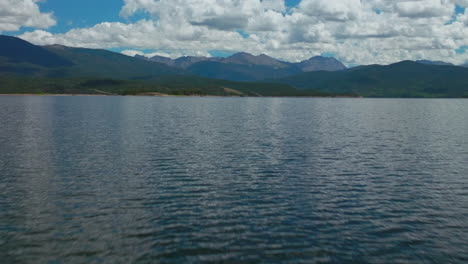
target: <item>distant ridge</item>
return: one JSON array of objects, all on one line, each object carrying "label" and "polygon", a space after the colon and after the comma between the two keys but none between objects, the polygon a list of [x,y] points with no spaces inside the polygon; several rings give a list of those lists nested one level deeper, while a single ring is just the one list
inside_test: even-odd
[{"label": "distant ridge", "polygon": [[342,70],[346,69],[346,66],[342,63],[336,59],[332,57],[328,57],[316,56],[296,64],[300,67],[303,72],[322,71],[335,71]]},{"label": "distant ridge", "polygon": [[253,65],[257,65],[268,66],[276,68],[284,68],[289,66],[288,64],[275,59],[264,54],[261,54],[257,56],[255,56],[251,54],[243,52],[240,52],[221,60],[221,62],[230,64]]},{"label": "distant ridge", "polygon": [[216,57],[202,57],[186,56],[182,56],[184,57],[180,57],[175,60],[174,59],[174,64],[177,68],[178,67],[185,69],[196,63],[200,62],[209,61],[217,61],[220,59]]},{"label": "distant ridge", "polygon": [[424,60],[417,60],[416,62],[421,64],[430,65],[448,66],[454,66],[454,64],[442,61],[438,61]]},{"label": "distant ridge", "polygon": [[46,67],[54,67],[71,66],[74,64],[69,60],[57,55],[39,46],[34,45],[28,42],[18,38],[8,36],[0,35],[0,57],[6,57],[10,63],[28,63]]},{"label": "distant ridge", "polygon": [[135,58],[142,59],[142,60],[146,60],[159,63],[166,64],[166,65],[174,67],[175,65],[175,64],[174,60],[171,59],[166,57],[160,56],[154,56],[150,58],[144,57],[146,56],[138,55],[139,54],[135,55]]},{"label": "distant ridge", "polygon": [[163,75],[172,74],[177,74],[182,72],[181,70],[168,66],[165,64],[146,61],[107,50],[101,49],[94,49],[70,47],[55,45],[51,45],[47,46],[44,46],[45,49],[61,57],[73,62],[74,65],[60,77],[102,76],[121,79],[136,78],[150,78]]},{"label": "distant ridge", "polygon": [[244,52],[238,52],[226,58],[216,57],[200,57],[186,56],[175,59],[159,56],[147,57],[139,55],[134,56],[138,58],[155,62],[163,63],[167,65],[183,68],[187,68],[194,64],[207,61],[214,62],[219,62],[227,64],[249,65],[266,66],[278,69],[278,68],[297,67],[303,72],[314,71],[334,71],[346,69],[346,66],[335,58],[329,57],[316,56],[306,60],[296,63],[291,63],[278,60],[264,54],[257,55],[257,56]]},{"label": "distant ridge", "polygon": [[140,55],[136,55],[137,58],[160,63],[186,70],[194,74],[208,78],[223,79],[237,81],[257,81],[272,78],[280,78],[304,72],[317,71],[337,71],[347,69],[342,63],[334,58],[317,56],[301,62],[295,63],[291,63],[278,60],[264,54],[257,55],[257,56],[244,52],[240,52],[226,58],[216,57],[197,57],[187,56],[174,59],[166,57],[156,56],[149,58]]},{"label": "distant ridge", "polygon": [[269,81],[292,85],[296,88],[321,92],[351,94],[367,97],[392,97],[396,98],[439,97],[451,98],[464,97],[468,97],[468,69],[459,66],[424,64],[412,61],[403,61],[388,65],[377,65],[361,66],[341,71],[329,72],[310,72],[279,79],[273,79]]}]

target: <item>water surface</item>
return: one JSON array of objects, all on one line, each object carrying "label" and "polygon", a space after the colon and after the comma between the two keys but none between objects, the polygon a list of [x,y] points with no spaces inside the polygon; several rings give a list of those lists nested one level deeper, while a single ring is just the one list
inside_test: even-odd
[{"label": "water surface", "polygon": [[0,261],[4,263],[177,263],[209,262],[254,263],[468,263],[468,100],[355,99],[233,98],[205,98],[0,96]]}]

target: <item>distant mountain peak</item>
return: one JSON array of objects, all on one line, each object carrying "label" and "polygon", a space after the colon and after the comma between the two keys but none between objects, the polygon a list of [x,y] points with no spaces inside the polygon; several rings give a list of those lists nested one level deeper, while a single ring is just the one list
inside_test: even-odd
[{"label": "distant mountain peak", "polygon": [[[286,69],[291,73],[317,71],[337,71],[346,69],[345,65],[333,57],[315,56],[298,63],[291,63],[278,60],[265,54],[254,55],[246,52],[238,52],[226,58],[214,57],[192,56],[183,56],[176,59],[173,59],[161,56],[155,56],[151,58],[142,57],[137,55],[135,57],[155,62],[163,63],[167,65],[184,69],[188,69],[194,65],[203,62],[217,62],[230,65],[242,65],[250,67],[260,67],[255,69],[255,71],[263,71],[268,70],[264,67],[270,68],[273,76],[278,73],[273,73],[275,70]],[[201,65],[200,65],[200,67],[206,67]]]},{"label": "distant mountain peak", "polygon": [[143,55],[137,54],[135,54],[134,57],[137,58],[145,60],[149,60],[150,58]]},{"label": "distant mountain peak", "polygon": [[220,59],[221,58],[214,57],[194,56],[182,56],[184,57],[180,57],[174,60],[175,64],[175,66],[186,69],[187,68],[194,64],[199,62],[210,61],[219,61]]},{"label": "distant mountain peak", "polygon": [[425,65],[411,60],[405,60],[401,61],[393,63],[387,65],[383,65],[383,67],[397,68],[400,67],[408,67],[412,68]]},{"label": "distant mountain peak", "polygon": [[53,44],[51,45],[45,45],[44,47],[48,48],[57,49],[67,49],[70,47],[63,45],[57,44]]},{"label": "distant mountain peak", "polygon": [[237,52],[227,58],[240,57],[255,57],[254,55],[246,52]]},{"label": "distant mountain peak", "polygon": [[156,55],[149,58],[155,58],[168,59],[172,59],[169,57],[164,56]]},{"label": "distant mountain peak", "polygon": [[306,60],[303,61],[320,61],[318,60],[323,61],[339,61],[336,58],[332,57],[327,57],[319,55],[315,56],[314,56]]},{"label": "distant mountain peak", "polygon": [[183,68],[183,69],[187,68],[196,63],[204,61],[216,61],[220,59],[216,57],[191,56],[183,56],[176,59],[174,59],[167,57],[158,55],[150,57],[149,58],[141,55],[135,55],[135,58],[137,58],[154,62],[162,63],[173,67]]},{"label": "distant mountain peak", "polygon": [[156,62],[168,65],[169,66],[175,66],[175,62],[171,58],[163,56],[156,55],[149,58],[147,60],[154,62]]},{"label": "distant mountain peak", "polygon": [[222,60],[222,62],[227,63],[239,64],[246,65],[253,65],[268,66],[278,68],[284,68],[289,66],[288,64],[275,59],[265,54],[261,54],[256,56],[249,53],[244,52],[234,53],[233,55]]},{"label": "distant mountain peak", "polygon": [[346,69],[346,66],[336,59],[332,57],[316,56],[314,56],[307,60],[302,61],[296,64],[301,70],[305,72],[316,71],[335,71],[342,70]]},{"label": "distant mountain peak", "polygon": [[228,57],[223,59],[226,62],[233,62],[231,61],[241,62],[240,64],[253,62],[257,56],[255,56],[252,54],[245,52],[238,52]]},{"label": "distant mountain peak", "polygon": [[406,64],[422,64],[411,60],[403,60],[401,61],[389,64],[390,65]]}]

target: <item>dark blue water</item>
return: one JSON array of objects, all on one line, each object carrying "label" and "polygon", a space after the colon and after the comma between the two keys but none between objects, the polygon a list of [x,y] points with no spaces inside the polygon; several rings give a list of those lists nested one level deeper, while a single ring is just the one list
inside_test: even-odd
[{"label": "dark blue water", "polygon": [[232,98],[79,97],[2,96],[0,100],[0,263],[194,263],[203,262],[258,263],[468,263],[468,100],[352,99]]}]

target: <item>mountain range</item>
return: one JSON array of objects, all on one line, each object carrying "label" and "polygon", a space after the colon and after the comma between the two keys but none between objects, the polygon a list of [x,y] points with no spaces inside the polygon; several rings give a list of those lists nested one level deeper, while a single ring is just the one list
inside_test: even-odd
[{"label": "mountain range", "polygon": [[254,66],[266,66],[278,69],[280,68],[297,67],[301,72],[318,71],[337,71],[346,69],[346,66],[334,58],[328,57],[316,56],[306,60],[296,63],[284,62],[263,54],[257,56],[243,52],[239,52],[225,58],[221,57],[202,57],[188,56],[180,57],[176,59],[160,56],[147,57],[140,55],[135,55],[136,58],[165,64],[169,66],[186,69],[200,62],[218,62],[226,64],[232,64]]},{"label": "mountain range", "polygon": [[244,52],[240,52],[226,58],[218,57],[198,57],[186,56],[175,59],[160,56],[148,57],[137,55],[134,57],[145,60],[160,63],[181,69],[193,74],[209,78],[223,79],[237,81],[257,81],[273,77],[278,78],[285,77],[305,72],[316,71],[337,71],[347,69],[342,63],[334,58],[318,56],[296,63],[291,63],[278,60],[263,54],[257,56]]},{"label": "mountain range", "polygon": [[0,36],[0,93],[48,93],[125,94],[150,94],[201,95],[231,95],[254,96],[284,96],[320,95],[325,94],[308,91],[301,91],[286,84],[274,83],[261,83],[235,82],[227,80],[211,79],[194,75],[186,70],[160,63],[144,60],[105,50],[68,47],[60,45],[37,46],[15,37],[7,36]]},{"label": "mountain range", "polygon": [[69,47],[59,45],[39,46],[15,37],[7,36],[0,36],[0,93],[90,93],[113,94],[168,94],[201,95],[256,96],[353,96],[376,97],[468,97],[468,68],[437,61],[405,61],[389,65],[370,65],[347,68],[337,59],[319,56],[297,63],[293,63],[277,60],[266,55],[255,56],[247,53],[237,53],[227,58],[187,57],[172,59],[158,56],[150,58],[138,56],[132,57],[106,50]]}]

